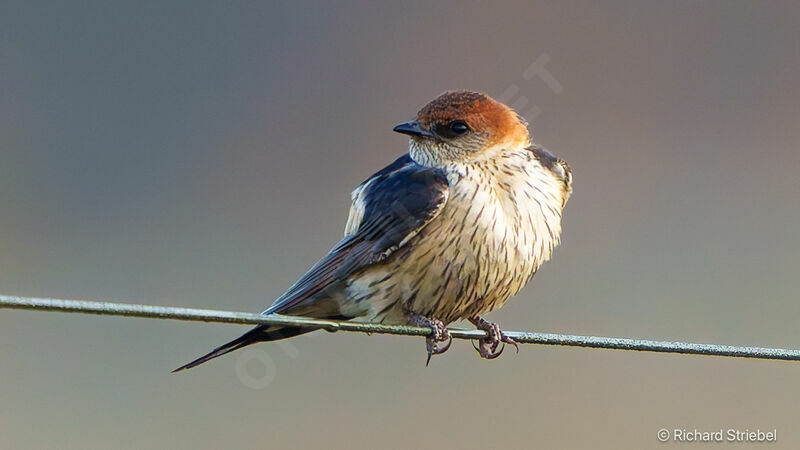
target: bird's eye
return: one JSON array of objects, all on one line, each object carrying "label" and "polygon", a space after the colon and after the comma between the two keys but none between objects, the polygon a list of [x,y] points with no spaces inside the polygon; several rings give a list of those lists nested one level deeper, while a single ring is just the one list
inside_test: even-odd
[{"label": "bird's eye", "polygon": [[469,131],[469,127],[463,120],[457,120],[450,123],[449,127],[453,134],[457,135],[461,135]]},{"label": "bird's eye", "polygon": [[446,139],[453,139],[465,134],[471,130],[464,120],[454,120],[449,122],[439,122],[433,126],[433,132],[440,137]]}]

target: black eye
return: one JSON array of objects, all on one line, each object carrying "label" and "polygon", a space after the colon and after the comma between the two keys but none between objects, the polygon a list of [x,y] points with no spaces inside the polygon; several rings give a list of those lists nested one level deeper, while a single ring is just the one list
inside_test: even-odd
[{"label": "black eye", "polygon": [[471,130],[464,120],[454,120],[449,122],[440,122],[434,125],[433,130],[435,134],[445,139],[453,139],[466,133]]},{"label": "black eye", "polygon": [[469,127],[463,120],[457,120],[450,123],[449,127],[453,134],[457,135],[461,135],[469,131]]}]

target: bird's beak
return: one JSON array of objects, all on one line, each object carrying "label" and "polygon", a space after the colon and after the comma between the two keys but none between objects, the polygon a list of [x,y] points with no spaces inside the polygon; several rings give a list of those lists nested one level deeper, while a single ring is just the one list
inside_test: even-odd
[{"label": "bird's beak", "polygon": [[402,123],[394,127],[393,131],[411,136],[426,137],[433,136],[430,132],[423,130],[420,124],[417,120],[413,120],[408,122]]}]

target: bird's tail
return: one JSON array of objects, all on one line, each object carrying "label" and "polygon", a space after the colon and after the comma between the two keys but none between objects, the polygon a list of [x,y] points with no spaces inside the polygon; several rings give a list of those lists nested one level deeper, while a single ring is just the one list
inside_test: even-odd
[{"label": "bird's tail", "polygon": [[318,328],[308,327],[286,327],[271,325],[258,325],[258,326],[239,337],[221,346],[216,348],[207,354],[172,371],[174,373],[195,367],[208,361],[236,350],[258,342],[271,341],[292,337],[316,330]]}]

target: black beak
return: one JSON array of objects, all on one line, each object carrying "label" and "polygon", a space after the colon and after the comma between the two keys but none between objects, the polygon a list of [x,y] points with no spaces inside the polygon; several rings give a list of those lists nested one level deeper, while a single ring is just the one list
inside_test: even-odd
[{"label": "black beak", "polygon": [[429,137],[433,135],[429,132],[422,129],[418,121],[415,120],[403,123],[402,123],[394,127],[393,131],[411,136]]}]

